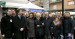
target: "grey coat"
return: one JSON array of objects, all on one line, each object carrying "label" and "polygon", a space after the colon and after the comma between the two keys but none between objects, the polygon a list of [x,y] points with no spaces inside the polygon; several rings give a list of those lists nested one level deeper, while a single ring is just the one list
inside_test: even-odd
[{"label": "grey coat", "polygon": [[31,37],[35,37],[35,32],[34,23],[34,19],[32,19],[28,18],[27,21],[27,25],[28,35],[29,39]]}]

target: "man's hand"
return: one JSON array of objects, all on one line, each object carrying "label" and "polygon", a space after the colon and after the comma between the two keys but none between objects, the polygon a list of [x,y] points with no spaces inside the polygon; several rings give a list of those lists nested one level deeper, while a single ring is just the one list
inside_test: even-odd
[{"label": "man's hand", "polygon": [[61,35],[59,36],[63,37],[65,36]]},{"label": "man's hand", "polygon": [[14,33],[12,33],[12,36],[14,36]]},{"label": "man's hand", "polygon": [[37,27],[40,27],[40,25],[37,25]]},{"label": "man's hand", "polygon": [[44,23],[41,24],[44,25]]},{"label": "man's hand", "polygon": [[2,37],[4,38],[5,36],[3,33]]},{"label": "man's hand", "polygon": [[20,31],[23,31],[24,29],[25,28],[20,28]]},{"label": "man's hand", "polygon": [[71,36],[71,33],[68,33],[68,36]]}]

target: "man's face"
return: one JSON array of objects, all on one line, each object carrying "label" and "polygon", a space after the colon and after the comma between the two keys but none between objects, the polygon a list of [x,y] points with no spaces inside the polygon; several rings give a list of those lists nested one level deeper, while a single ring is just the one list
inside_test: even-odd
[{"label": "man's face", "polygon": [[25,14],[25,11],[22,11],[22,14]]},{"label": "man's face", "polygon": [[21,9],[18,13],[18,15],[22,15],[22,11]]},{"label": "man's face", "polygon": [[7,12],[7,15],[11,15],[12,13],[11,9],[10,11],[9,9]]},{"label": "man's face", "polygon": [[66,17],[70,17],[70,14],[68,13],[64,13],[65,18]]},{"label": "man's face", "polygon": [[61,16],[61,13],[59,12],[55,14],[58,16]]},{"label": "man's face", "polygon": [[45,12],[45,17],[48,18],[49,14],[48,16],[48,12]]},{"label": "man's face", "polygon": [[12,14],[15,14],[16,13],[15,10],[12,10]]}]

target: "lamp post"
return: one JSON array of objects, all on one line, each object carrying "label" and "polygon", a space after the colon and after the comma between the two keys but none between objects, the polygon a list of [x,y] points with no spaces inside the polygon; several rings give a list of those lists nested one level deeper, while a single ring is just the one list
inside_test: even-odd
[{"label": "lamp post", "polygon": [[64,0],[62,0],[62,17],[64,14]]},{"label": "lamp post", "polygon": [[[62,0],[62,17],[64,14],[64,0]],[[63,33],[64,39],[65,39],[64,29],[64,25],[63,27]]]}]

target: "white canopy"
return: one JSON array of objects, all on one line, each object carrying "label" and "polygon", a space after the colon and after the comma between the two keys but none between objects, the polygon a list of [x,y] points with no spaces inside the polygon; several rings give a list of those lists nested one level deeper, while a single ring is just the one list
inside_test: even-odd
[{"label": "white canopy", "polygon": [[38,9],[45,9],[43,8],[42,8],[32,3],[27,0],[2,0],[0,1],[6,2],[6,7],[19,8],[25,8]]},{"label": "white canopy", "polygon": [[28,3],[28,0],[1,0],[1,1],[13,3],[25,4]]},{"label": "white canopy", "polygon": [[27,8],[38,9],[45,9],[43,8],[42,8],[30,2],[27,4],[26,4],[21,7],[18,8]]}]

